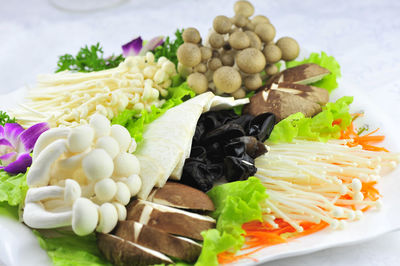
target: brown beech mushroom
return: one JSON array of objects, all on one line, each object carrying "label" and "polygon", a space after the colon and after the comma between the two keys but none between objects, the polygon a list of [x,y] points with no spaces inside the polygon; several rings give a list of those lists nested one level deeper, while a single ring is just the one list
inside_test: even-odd
[{"label": "brown beech mushroom", "polygon": [[181,76],[186,78],[188,76],[193,72],[193,69],[194,68],[185,66],[179,62],[177,68],[178,72]]},{"label": "brown beech mushroom", "polygon": [[[233,22],[235,25],[236,26],[240,28],[245,26],[248,22],[247,18],[240,14],[237,14],[237,16],[236,14],[234,18],[233,16]],[[237,28],[236,30],[238,30]]]},{"label": "brown beech mushroom", "polygon": [[182,37],[184,41],[185,42],[197,44],[200,43],[201,39],[200,33],[199,33],[197,29],[190,27],[185,29],[182,34]]},{"label": "brown beech mushroom", "polygon": [[184,44],[180,45],[177,51],[177,56],[180,63],[188,67],[193,67],[200,63],[201,61],[201,52],[198,46],[194,44],[190,43],[182,43]]},{"label": "brown beech mushroom", "polygon": [[236,99],[241,99],[245,97],[246,96],[246,92],[245,89],[241,88],[236,91],[230,94]]},{"label": "brown beech mushroom", "polygon": [[276,75],[274,74],[278,73],[278,67],[274,64],[268,64],[265,69],[266,74],[269,76]]},{"label": "brown beech mushroom", "polygon": [[254,7],[250,2],[241,0],[243,1],[237,1],[234,5],[234,10],[235,14],[239,14],[242,15],[247,18],[253,15],[254,13]]},{"label": "brown beech mushroom", "polygon": [[196,94],[200,94],[208,90],[208,81],[205,75],[201,73],[196,73],[198,72],[194,73],[193,73],[188,76],[187,81],[189,86]]},{"label": "brown beech mushroom", "polygon": [[272,24],[262,23],[261,23],[256,25],[254,31],[260,38],[263,42],[268,43],[274,39],[276,32],[276,31],[273,25]]},{"label": "brown beech mushroom", "polygon": [[159,252],[142,246],[114,235],[109,234],[105,234],[99,233],[97,236],[97,244],[100,251],[104,254],[105,258],[115,265],[133,265],[142,266],[158,264],[173,264],[172,260],[163,254]]},{"label": "brown beech mushroom", "polygon": [[252,31],[245,31],[245,32],[250,40],[250,46],[251,48],[255,48],[259,50],[261,50],[262,46],[262,43],[259,37]]},{"label": "brown beech mushroom", "polygon": [[266,62],[265,58],[262,52],[255,48],[246,48],[238,53],[236,57],[236,63],[240,70],[246,73],[251,74],[255,74],[260,72],[265,68]]},{"label": "brown beech mushroom", "polygon": [[214,205],[208,195],[201,191],[192,187],[180,183],[174,182],[168,182],[161,188],[155,188],[149,196],[147,200],[159,204],[177,208],[186,209],[205,211],[214,211]]},{"label": "brown beech mushroom", "polygon": [[181,237],[177,237],[156,228],[133,221],[121,221],[118,226],[115,232],[115,235],[124,239],[165,254],[189,262],[195,262],[200,254],[202,246],[191,239]]},{"label": "brown beech mushroom", "polygon": [[202,61],[206,61],[210,59],[212,56],[212,52],[211,48],[207,47],[200,47]]},{"label": "brown beech mushroom", "polygon": [[238,71],[232,67],[226,66],[222,66],[215,71],[213,75],[213,81],[217,89],[225,93],[231,93],[239,89],[241,85],[242,81],[241,77]]},{"label": "brown beech mushroom", "polygon": [[209,37],[209,44],[210,44],[212,48],[218,49],[222,47],[224,44],[225,43],[224,38],[221,34],[215,33],[211,33],[211,35]]},{"label": "brown beech mushroom", "polygon": [[264,47],[263,52],[264,55],[267,63],[272,64],[273,64],[279,61],[282,57],[282,53],[279,47],[274,44],[269,44]]},{"label": "brown beech mushroom", "polygon": [[222,15],[215,17],[213,21],[213,27],[216,32],[221,34],[225,34],[229,32],[231,30],[232,24],[231,20],[227,17]]},{"label": "brown beech mushroom", "polygon": [[253,75],[247,76],[244,80],[244,85],[247,89],[252,91],[255,90],[256,90],[262,86],[262,80],[259,74],[255,74]]},{"label": "brown beech mushroom", "polygon": [[222,63],[220,59],[218,58],[212,58],[208,63],[208,69],[211,69],[209,70],[214,71],[220,68],[221,66],[222,68]]},{"label": "brown beech mushroom", "polygon": [[205,73],[207,71],[207,67],[206,64],[202,63],[198,64],[198,65],[194,67],[194,72]]},{"label": "brown beech mushroom", "polygon": [[127,220],[131,220],[154,227],[158,229],[169,233],[187,237],[198,240],[202,240],[201,232],[215,227],[215,220],[211,217],[185,211],[142,200],[137,200],[130,203],[127,207]]},{"label": "brown beech mushroom", "polygon": [[276,45],[281,49],[282,53],[282,59],[286,61],[290,61],[296,59],[299,54],[300,50],[299,46],[297,42],[297,41],[292,38],[288,37],[282,37],[277,41]]},{"label": "brown beech mushroom", "polygon": [[320,88],[314,86],[299,84],[290,83],[286,82],[281,82],[283,83],[280,83],[276,86],[271,87],[271,89],[282,91],[294,94],[302,97],[313,102],[317,103],[321,105],[325,105],[329,100],[329,93],[326,89]]},{"label": "brown beech mushroom", "polygon": [[266,83],[266,87],[269,88],[272,83],[276,83],[285,82],[300,84],[308,84],[316,82],[320,80],[327,75],[330,74],[330,71],[316,64],[309,63],[307,64],[303,64],[295,67],[289,68],[271,77]]},{"label": "brown beech mushroom", "polygon": [[251,22],[255,25],[262,23],[269,24],[270,24],[270,20],[266,17],[262,15],[258,15],[254,16],[251,20]]},{"label": "brown beech mushroom", "polygon": [[226,66],[233,66],[235,62],[234,59],[234,57],[232,53],[223,53],[220,58],[223,65]]},{"label": "brown beech mushroom", "polygon": [[237,50],[241,50],[246,48],[249,47],[250,43],[250,39],[247,35],[246,33],[238,31],[239,32],[235,32],[229,36],[229,45],[233,48]]},{"label": "brown beech mushroom", "polygon": [[244,107],[243,112],[256,116],[263,113],[270,112],[275,114],[277,122],[284,119],[290,115],[298,112],[302,112],[306,117],[311,117],[322,111],[321,110],[321,106],[318,104],[311,101],[305,99],[301,97],[287,92],[275,90],[270,90],[268,91],[261,91],[257,93],[250,98],[250,103]]}]

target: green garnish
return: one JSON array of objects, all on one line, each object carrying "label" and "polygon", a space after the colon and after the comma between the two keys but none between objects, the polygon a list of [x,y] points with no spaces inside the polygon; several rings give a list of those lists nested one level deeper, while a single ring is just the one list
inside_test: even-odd
[{"label": "green garnish", "polygon": [[183,29],[179,30],[179,29],[175,32],[175,36],[176,38],[173,42],[168,36],[166,39],[164,43],[160,46],[156,47],[154,51],[154,55],[156,60],[161,57],[165,57],[171,61],[177,66],[178,64],[178,60],[176,54],[179,47],[184,42],[182,37]]},{"label": "green garnish", "polygon": [[14,123],[16,122],[15,118],[10,118],[10,117],[6,112],[2,111],[0,111],[0,125],[4,126],[7,123]]},{"label": "green garnish", "polygon": [[113,55],[107,58],[103,58],[103,52],[102,48],[99,43],[96,44],[89,47],[87,45],[81,49],[75,57],[70,54],[66,54],[59,57],[57,64],[57,68],[56,72],[67,70],[81,72],[87,72],[98,71],[117,67],[124,59],[122,55],[115,56]]}]

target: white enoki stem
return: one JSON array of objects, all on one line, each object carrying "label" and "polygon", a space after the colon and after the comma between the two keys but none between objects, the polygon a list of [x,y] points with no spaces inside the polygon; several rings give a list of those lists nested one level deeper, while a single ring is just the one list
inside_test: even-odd
[{"label": "white enoki stem", "polygon": [[[381,169],[386,168],[394,169],[400,163],[400,154],[381,152],[366,151],[359,147],[349,147],[345,145],[349,140],[337,140],[324,143],[302,140],[295,140],[291,143],[272,144],[268,153],[256,159],[255,165],[258,169],[256,175],[266,187],[269,196],[266,202],[264,220],[275,228],[278,225],[274,222],[274,218],[281,218],[300,232],[304,229],[299,225],[300,220],[318,223],[324,220],[334,228],[342,228],[346,224],[342,219],[355,220],[362,216],[360,209],[355,211],[344,206],[354,206],[358,209],[366,207],[374,207],[379,208],[382,204],[380,200],[374,201],[365,198],[361,192],[362,186],[361,182],[368,182],[380,179]],[[351,199],[340,199],[344,195],[348,195]]]}]

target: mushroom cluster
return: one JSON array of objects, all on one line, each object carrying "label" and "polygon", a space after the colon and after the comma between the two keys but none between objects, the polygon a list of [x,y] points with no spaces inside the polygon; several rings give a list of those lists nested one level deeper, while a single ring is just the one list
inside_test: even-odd
[{"label": "mushroom cluster", "polygon": [[110,232],[116,225],[119,220],[125,220],[127,213],[125,206],[129,203],[131,197],[136,195],[141,188],[142,183],[139,176],[140,168],[139,162],[135,156],[131,154],[136,148],[136,142],[131,137],[127,129],[119,125],[110,125],[110,121],[104,116],[96,114],[91,117],[89,124],[73,128],[52,128],[40,136],[33,151],[33,163],[27,175],[27,183],[29,187],[26,197],[23,219],[26,224],[33,228],[54,228],[66,226],[72,226],[73,231],[78,235],[86,235],[95,231],[106,233]]},{"label": "mushroom cluster", "polygon": [[211,89],[218,95],[229,94],[237,98],[244,98],[247,92],[256,90],[261,87],[264,80],[278,72],[277,62],[281,60],[289,61],[295,59],[299,53],[299,45],[293,38],[283,37],[274,43],[276,32],[275,28],[270,22],[268,18],[262,15],[257,15],[251,18],[254,13],[254,6],[249,1],[237,1],[234,6],[235,16],[231,18],[221,15],[216,17],[213,21],[213,27],[203,47],[201,43],[201,36],[196,28],[186,28],[182,35],[184,42],[177,51],[177,56],[179,61],[178,68],[179,74],[187,78],[189,86],[198,94]]}]

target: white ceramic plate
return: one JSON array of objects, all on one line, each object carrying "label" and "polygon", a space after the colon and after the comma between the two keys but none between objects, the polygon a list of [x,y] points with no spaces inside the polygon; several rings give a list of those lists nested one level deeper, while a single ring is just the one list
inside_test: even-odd
[{"label": "white ceramic plate", "polygon": [[[311,235],[294,240],[288,243],[272,246],[264,249],[252,255],[258,262],[247,260],[240,261],[234,265],[250,265],[259,264],[278,259],[306,254],[329,248],[348,245],[358,243],[369,240],[383,234],[400,229],[400,206],[398,203],[398,191],[400,191],[400,183],[398,179],[400,176],[400,169],[398,169],[388,175],[384,176],[378,185],[379,190],[383,196],[383,208],[379,211],[371,211],[366,213],[363,218],[359,221],[349,223],[344,230],[335,230],[327,229]],[[2,236],[0,239],[0,264],[10,265],[27,265],[27,257],[29,257],[29,265],[39,265],[43,266],[49,264],[44,252],[39,247],[39,246],[30,233],[23,225],[16,222],[4,219],[0,219],[0,233]],[[400,152],[400,145],[394,138],[396,129],[390,121],[390,117],[382,113],[378,107],[372,104],[363,96],[362,92],[358,90],[356,86],[347,84],[347,87],[353,88],[349,91],[337,90],[331,97],[331,102],[343,95],[353,95],[355,100],[352,106],[353,111],[357,111],[364,110],[366,114],[366,123],[370,124],[372,128],[380,127],[382,131],[387,137],[384,144],[390,150],[396,152]],[[7,95],[7,97],[0,95],[0,109],[8,108],[18,100],[23,93],[23,90],[19,90]],[[29,252],[28,256],[21,256],[21,254],[26,254]]]}]

